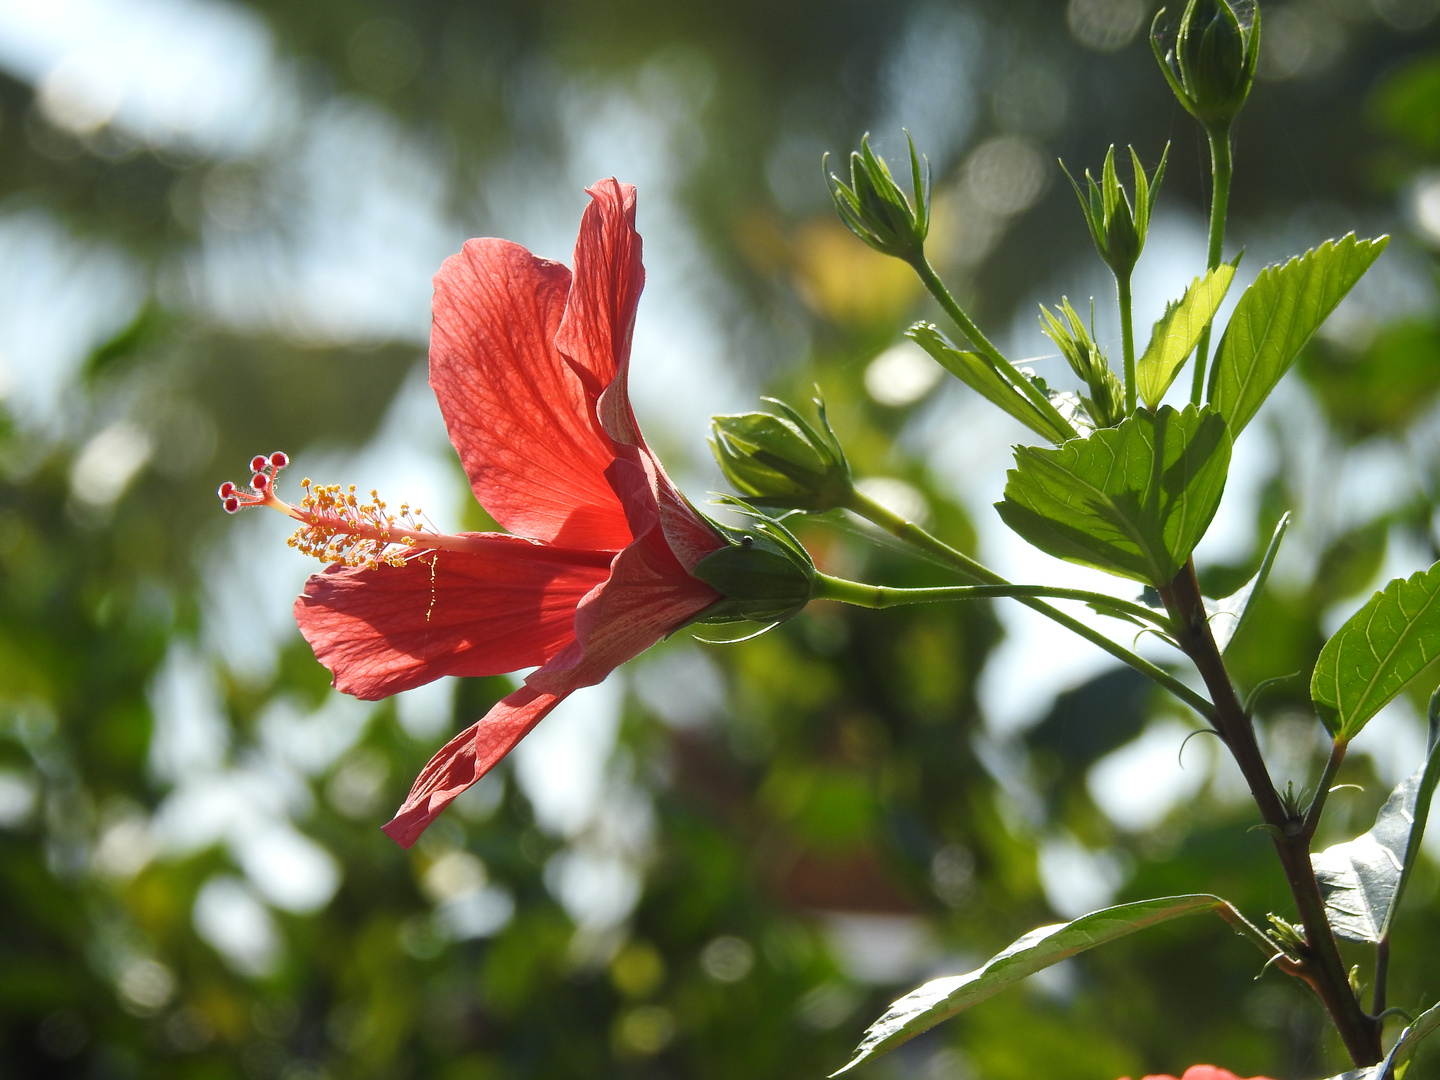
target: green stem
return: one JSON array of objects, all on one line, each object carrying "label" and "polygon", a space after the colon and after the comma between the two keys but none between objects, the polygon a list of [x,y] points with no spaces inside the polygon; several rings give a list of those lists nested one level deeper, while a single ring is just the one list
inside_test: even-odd
[{"label": "green stem", "polygon": [[[899,539],[931,555],[980,585],[1016,588],[985,566],[884,507],[859,491],[852,491],[847,508]],[[1213,723],[1214,706],[1169,673],[1116,643],[1087,625],[1033,596],[1019,596],[1019,602],[1065,627],[1156,682]]]},{"label": "green stem", "polygon": [[1116,276],[1122,330],[1125,400],[1125,415],[1134,415],[1137,405],[1137,390],[1135,349],[1132,310],[1131,279],[1129,273]]},{"label": "green stem", "polygon": [[1307,841],[1314,836],[1332,783],[1345,756],[1349,741],[1337,738],[1333,743],[1331,752],[1304,819],[1303,834]]},{"label": "green stem", "polygon": [[1021,374],[999,351],[960,307],[931,266],[922,251],[911,264],[925,287],[970,341],[978,353],[1000,377],[1011,383],[1023,393],[1063,438],[1076,438],[1078,433],[1070,422],[1064,418],[1046,396],[1032,381]]},{"label": "green stem", "polygon": [[[1212,196],[1209,226],[1209,244],[1206,270],[1213,270],[1221,264],[1232,174],[1232,163],[1230,134],[1228,128],[1208,131],[1212,170]],[[1191,401],[1196,406],[1200,405],[1204,396],[1211,330],[1208,324],[1200,337],[1197,347],[1193,377]]]},{"label": "green stem", "polygon": [[812,599],[826,599],[872,609],[882,609],[911,604],[979,599],[1044,597],[1074,600],[1108,608],[1131,618],[1150,622],[1168,634],[1171,627],[1168,617],[1149,608],[1104,594],[1082,590],[1036,585],[976,585],[912,588],[882,586],[833,577],[817,571]]},{"label": "green stem", "polygon": [[1390,955],[1390,937],[1388,931],[1376,946],[1375,981],[1372,1008],[1372,1013],[1378,1018],[1386,1011],[1387,995],[1386,988]]}]

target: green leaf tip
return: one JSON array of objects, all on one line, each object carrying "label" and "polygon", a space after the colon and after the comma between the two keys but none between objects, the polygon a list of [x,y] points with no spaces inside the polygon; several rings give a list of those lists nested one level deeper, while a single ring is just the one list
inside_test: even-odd
[{"label": "green leaf tip", "polygon": [[1339,240],[1331,240],[1283,264],[1265,267],[1241,298],[1224,331],[1210,375],[1208,399],[1224,417],[1234,437],[1238,437],[1289,368],[1304,345],[1388,245],[1389,236],[1359,241],[1352,232]]},{"label": "green leaf tip", "polygon": [[1154,899],[1110,907],[1083,916],[1068,923],[1049,925],[1029,932],[969,974],[934,979],[894,1002],[866,1031],[851,1060],[830,1076],[839,1076],[1042,969],[1090,949],[1175,918],[1229,907],[1222,899],[1205,893]]},{"label": "green leaf tip", "polygon": [[1311,678],[1311,697],[1323,722],[1336,738],[1352,739],[1384,705],[1401,692],[1440,652],[1440,562],[1405,579],[1395,578],[1361,607],[1323,646]]},{"label": "green leaf tip", "polygon": [[[1060,443],[1074,435],[1073,431],[1063,431],[1004,373],[981,354],[959,349],[932,323],[918,322],[906,331],[906,336],[917,343],[946,370],[1036,433],[1053,443]],[[1025,378],[1024,373],[1016,372],[1019,378]]]},{"label": "green leaf tip", "polygon": [[1161,319],[1155,323],[1150,341],[1137,364],[1137,377],[1140,396],[1151,409],[1156,408],[1196,346],[1205,329],[1213,319],[1233,280],[1239,260],[1224,264],[1193,281],[1181,299],[1168,305]]}]

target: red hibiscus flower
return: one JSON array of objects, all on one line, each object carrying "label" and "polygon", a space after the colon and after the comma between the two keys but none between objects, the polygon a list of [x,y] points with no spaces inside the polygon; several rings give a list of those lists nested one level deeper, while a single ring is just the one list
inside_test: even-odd
[{"label": "red hibiscus flower", "polygon": [[727,543],[675,488],[639,433],[626,389],[632,328],[644,277],[633,187],[609,179],[592,188],[575,250],[574,273],[503,239],[471,239],[436,274],[429,376],[451,437],[478,501],[510,533],[443,536],[424,530],[403,506],[399,522],[377,501],[362,505],[351,492],[305,484],[306,501],[296,508],[274,495],[274,473],[287,462],[283,455],[254,459],[253,495],[226,484],[220,493],[227,510],[264,503],[283,509],[303,525],[291,542],[335,565],[310,579],[294,608],[299,628],[341,691],[366,699],[378,699],[446,675],[485,676],[538,666],[522,686],[441,749],[423,771],[385,832],[408,848],[449,802],[483,776],[570,692],[602,681],[608,673],[724,598],[689,571]]},{"label": "red hibiscus flower", "polygon": [[[1180,1080],[1242,1080],[1237,1075],[1225,1069],[1210,1065],[1195,1065],[1188,1068]],[[1143,1080],[1176,1080],[1176,1078],[1167,1074],[1146,1076]],[[1264,1077],[1255,1077],[1250,1080],[1269,1080]]]}]

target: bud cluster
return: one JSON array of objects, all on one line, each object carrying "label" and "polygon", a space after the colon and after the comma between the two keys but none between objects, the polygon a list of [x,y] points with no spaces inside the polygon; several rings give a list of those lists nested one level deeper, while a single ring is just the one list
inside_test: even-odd
[{"label": "bud cluster", "polygon": [[1058,311],[1064,321],[1041,305],[1042,331],[1056,344],[1076,375],[1086,383],[1089,394],[1080,398],[1095,427],[1111,427],[1119,424],[1124,417],[1124,391],[1119,379],[1110,367],[1106,357],[1066,298],[1062,298]]},{"label": "bud cluster", "polygon": [[1260,18],[1257,4],[1232,4],[1229,0],[1188,0],[1170,47],[1161,42],[1167,31],[1162,25],[1165,9],[1159,10],[1153,23],[1150,43],[1166,79],[1179,101],[1212,135],[1227,131],[1245,102],[1254,79],[1259,52]]},{"label": "bud cluster", "polygon": [[829,424],[823,402],[817,398],[818,429],[784,402],[771,398],[763,398],[781,414],[760,412],[712,417],[711,443],[714,455],[728,481],[749,502],[772,507],[820,512],[845,505],[852,492],[851,472],[842,448]]},{"label": "bud cluster", "polygon": [[1118,179],[1115,164],[1115,149],[1112,144],[1107,153],[1099,184],[1086,169],[1087,192],[1066,172],[1078,197],[1098,253],[1117,277],[1129,277],[1143,249],[1153,208],[1163,178],[1169,150],[1168,144],[1153,174],[1148,179],[1134,148],[1130,148],[1135,195],[1134,207]]},{"label": "bud cluster", "polygon": [[862,140],[862,150],[850,154],[850,182],[848,186],[827,170],[826,179],[836,211],[844,224],[863,241],[881,253],[897,257],[913,264],[921,260],[930,222],[928,177],[913,143],[907,132],[910,153],[912,196],[908,199],[896,183],[886,163],[870,149],[867,134]]},{"label": "bud cluster", "polygon": [[813,596],[816,568],[806,549],[779,521],[737,500],[727,500],[731,507],[750,519],[743,528],[734,528],[712,521],[712,525],[729,543],[700,561],[690,573],[722,594],[725,599],[705,610],[699,621],[712,625],[746,621],[773,624],[787,620],[803,609]]}]

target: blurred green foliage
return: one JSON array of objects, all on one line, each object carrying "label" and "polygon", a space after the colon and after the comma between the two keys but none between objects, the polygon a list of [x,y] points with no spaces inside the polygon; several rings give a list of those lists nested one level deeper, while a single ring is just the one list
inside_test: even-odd
[{"label": "blurred green foliage", "polygon": [[[155,765],[154,721],[167,659],[187,648],[214,681],[225,727],[210,749],[224,768],[264,772],[275,707],[304,719],[331,702],[325,675],[293,632],[272,665],[231,670],[204,634],[218,592],[252,587],[217,561],[235,533],[212,492],[255,452],[362,447],[422,357],[417,341],[316,336],[238,321],[177,298],[172,267],[215,242],[205,192],[270,177],[297,151],[283,140],[240,162],[140,144],[107,127],[80,136],[48,121],[29,81],[0,77],[0,210],[50,213],[69,235],[129,252],[147,298],[131,322],[90,354],[49,427],[6,410],[0,420],[0,965],[0,1074],[19,1077],[282,1078],[817,1077],[837,1067],[882,1004],[928,972],[963,970],[1054,914],[1037,848],[1069,842],[1114,868],[1120,900],[1206,889],[1257,918],[1288,903],[1267,846],[1221,770],[1157,823],[1125,830],[1100,811],[1087,781],[1095,764],[1174,711],[1122,671],[1070,691],[1021,737],[985,727],[976,688],[1002,628],[988,605],[872,613],[820,605],[768,636],[725,648],[676,640],[637,662],[626,683],[609,797],[637,802],[646,827],[634,910],[600,932],[578,929],[560,900],[557,868],[606,838],[569,835],[543,823],[508,765],[406,854],[377,831],[436,745],[509,690],[502,678],[461,683],[446,727],[416,736],[392,703],[364,715],[358,738],[331,762],[285,774],[294,825],[333,860],[339,885],[321,905],[264,903],[279,943],[274,963],[248,971],[199,934],[201,897],[254,893],[240,842],[157,852],[150,834],[178,779]],[[1081,2],[809,2],[252,0],[310,102],[363,102],[441,150],[446,202],[471,229],[505,232],[503,214],[477,208],[477,193],[501,167],[538,178],[566,160],[567,87],[641,84],[658,62],[710,81],[674,182],[684,214],[731,291],[716,303],[752,336],[733,363],[754,386],[799,401],[818,379],[857,474],[902,478],[923,496],[938,534],[973,550],[976,527],[914,433],[949,424],[950,390],[907,404],[877,402],[863,384],[867,364],[922,307],[914,290],[829,217],[817,150],[849,151],[868,125],[909,123],[936,170],[937,233],[959,293],[988,326],[1033,309],[1033,290],[1059,291],[1089,240],[1064,187],[1051,181],[1020,208],[976,209],[975,146],[1011,137],[1051,159],[1095,160],[1109,142],[1134,143],[1149,163],[1174,139],[1163,206],[1201,212],[1203,149],[1135,33],[1115,52],[1091,16],[1128,5]],[[1392,549],[1435,557],[1437,340],[1434,237],[1410,213],[1440,154],[1440,47],[1434,22],[1400,31],[1375,14],[1414,6],[1293,0],[1275,7],[1323,33],[1265,66],[1237,135],[1234,236],[1318,241],[1366,221],[1401,234],[1427,303],[1315,342],[1299,364],[1311,435],[1330,453],[1389,446],[1415,470],[1412,499],[1319,536],[1308,570],[1276,584],[1231,654],[1243,686],[1294,673],[1258,703],[1268,749],[1299,784],[1319,771],[1305,682],[1337,605],[1353,610]],[[1243,1074],[1314,1078],[1339,1067],[1316,1007],[1217,923],[1170,925],[1088,956],[923,1037],[870,1072],[938,1080],[1111,1080],[1213,1059]],[[1390,1001],[1429,1005],[1440,938],[1439,871],[1419,871],[1397,928]],[[944,584],[945,576],[826,519],[801,534],[824,564],[890,584]],[[1284,441],[1262,484],[1250,560],[1204,568],[1217,596],[1251,574],[1279,513],[1307,500],[1295,444]],[[95,434],[123,418],[154,450],[109,500],[78,497],[75,470]],[[1365,830],[1386,788],[1360,746],[1340,779],[1364,788],[1333,799],[1327,842]],[[487,880],[514,901],[513,918],[476,936],[454,931],[445,904]],[[882,956],[868,967],[844,946],[859,939]],[[715,701],[700,700],[694,679],[718,681]],[[951,112],[974,121],[946,143]]]}]

